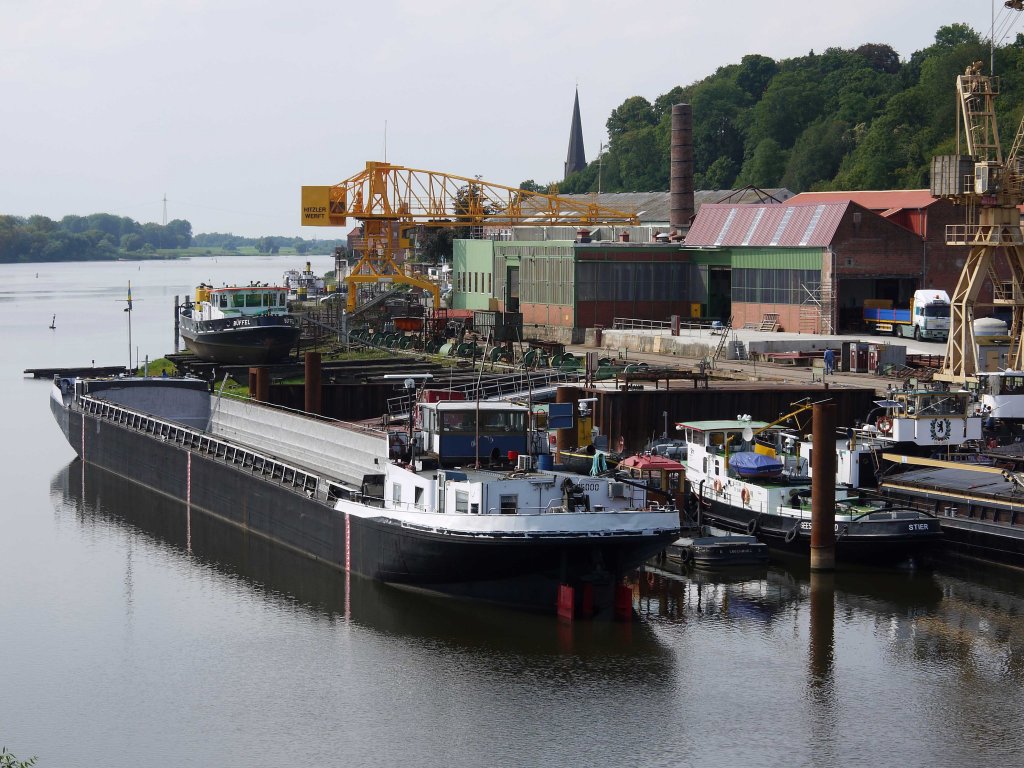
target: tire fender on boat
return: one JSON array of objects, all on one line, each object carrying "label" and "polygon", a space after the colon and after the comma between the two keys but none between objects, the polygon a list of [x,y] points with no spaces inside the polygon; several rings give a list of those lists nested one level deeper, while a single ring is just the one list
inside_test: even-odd
[{"label": "tire fender on boat", "polygon": [[758,528],[758,521],[757,516],[748,521],[747,526],[747,531],[748,535],[754,535]]},{"label": "tire fender on boat", "polygon": [[799,532],[799,523],[796,523],[786,532],[785,537],[785,543],[790,544],[796,539]]}]

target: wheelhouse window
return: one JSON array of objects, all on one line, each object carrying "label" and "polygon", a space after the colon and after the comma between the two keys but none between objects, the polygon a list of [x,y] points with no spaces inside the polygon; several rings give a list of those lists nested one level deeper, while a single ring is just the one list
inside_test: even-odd
[{"label": "wheelhouse window", "polygon": [[518,495],[501,495],[500,500],[500,514],[516,514],[518,509]]},{"label": "wheelhouse window", "polygon": [[392,488],[392,501],[395,505],[399,505],[402,500],[401,485],[398,483],[393,483]]},{"label": "wheelhouse window", "polygon": [[446,411],[441,413],[442,431],[444,432],[467,433],[475,429],[472,418],[473,414],[469,412],[459,411]]},{"label": "wheelhouse window", "polygon": [[455,512],[465,514],[469,512],[469,496],[468,491],[457,490],[455,493]]}]

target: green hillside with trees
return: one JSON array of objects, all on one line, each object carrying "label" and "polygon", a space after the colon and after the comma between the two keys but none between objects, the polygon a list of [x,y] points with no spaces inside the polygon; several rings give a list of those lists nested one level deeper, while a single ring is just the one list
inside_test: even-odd
[{"label": "green hillside with trees", "polygon": [[[678,86],[653,101],[633,95],[613,111],[606,122],[609,144],[602,158],[556,185],[561,193],[597,192],[599,171],[601,192],[668,190],[671,107],[681,101],[692,104],[695,189],[785,186],[793,191],[824,190],[904,189],[928,187],[931,156],[956,152],[957,103],[954,78],[979,59],[989,72],[990,44],[965,23],[940,27],[933,44],[903,62],[889,45],[869,43],[852,50],[833,48],[780,62],[754,53],[689,86]],[[1008,151],[1020,121],[1024,96],[1024,35],[1018,35],[1014,42],[995,49],[995,72],[1002,80],[997,106],[1004,151]],[[536,188],[533,180],[523,183],[524,188]]]}]

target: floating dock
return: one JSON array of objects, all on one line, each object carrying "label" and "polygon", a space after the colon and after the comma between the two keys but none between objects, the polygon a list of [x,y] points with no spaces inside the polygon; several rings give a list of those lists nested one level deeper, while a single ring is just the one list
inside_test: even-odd
[{"label": "floating dock", "polygon": [[23,373],[37,379],[43,378],[52,380],[56,375],[65,378],[100,377],[117,376],[127,374],[129,369],[123,366],[83,366],[79,367],[37,368],[24,369]]}]

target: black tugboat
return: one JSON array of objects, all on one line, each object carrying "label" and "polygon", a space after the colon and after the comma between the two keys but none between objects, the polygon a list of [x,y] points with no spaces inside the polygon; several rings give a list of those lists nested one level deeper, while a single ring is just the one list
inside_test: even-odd
[{"label": "black tugboat", "polygon": [[286,287],[260,285],[215,288],[201,285],[197,288],[194,302],[188,301],[179,308],[179,320],[180,332],[187,348],[200,359],[212,362],[230,364],[263,364],[277,362],[287,357],[298,341],[301,329],[297,318],[288,312]]}]

